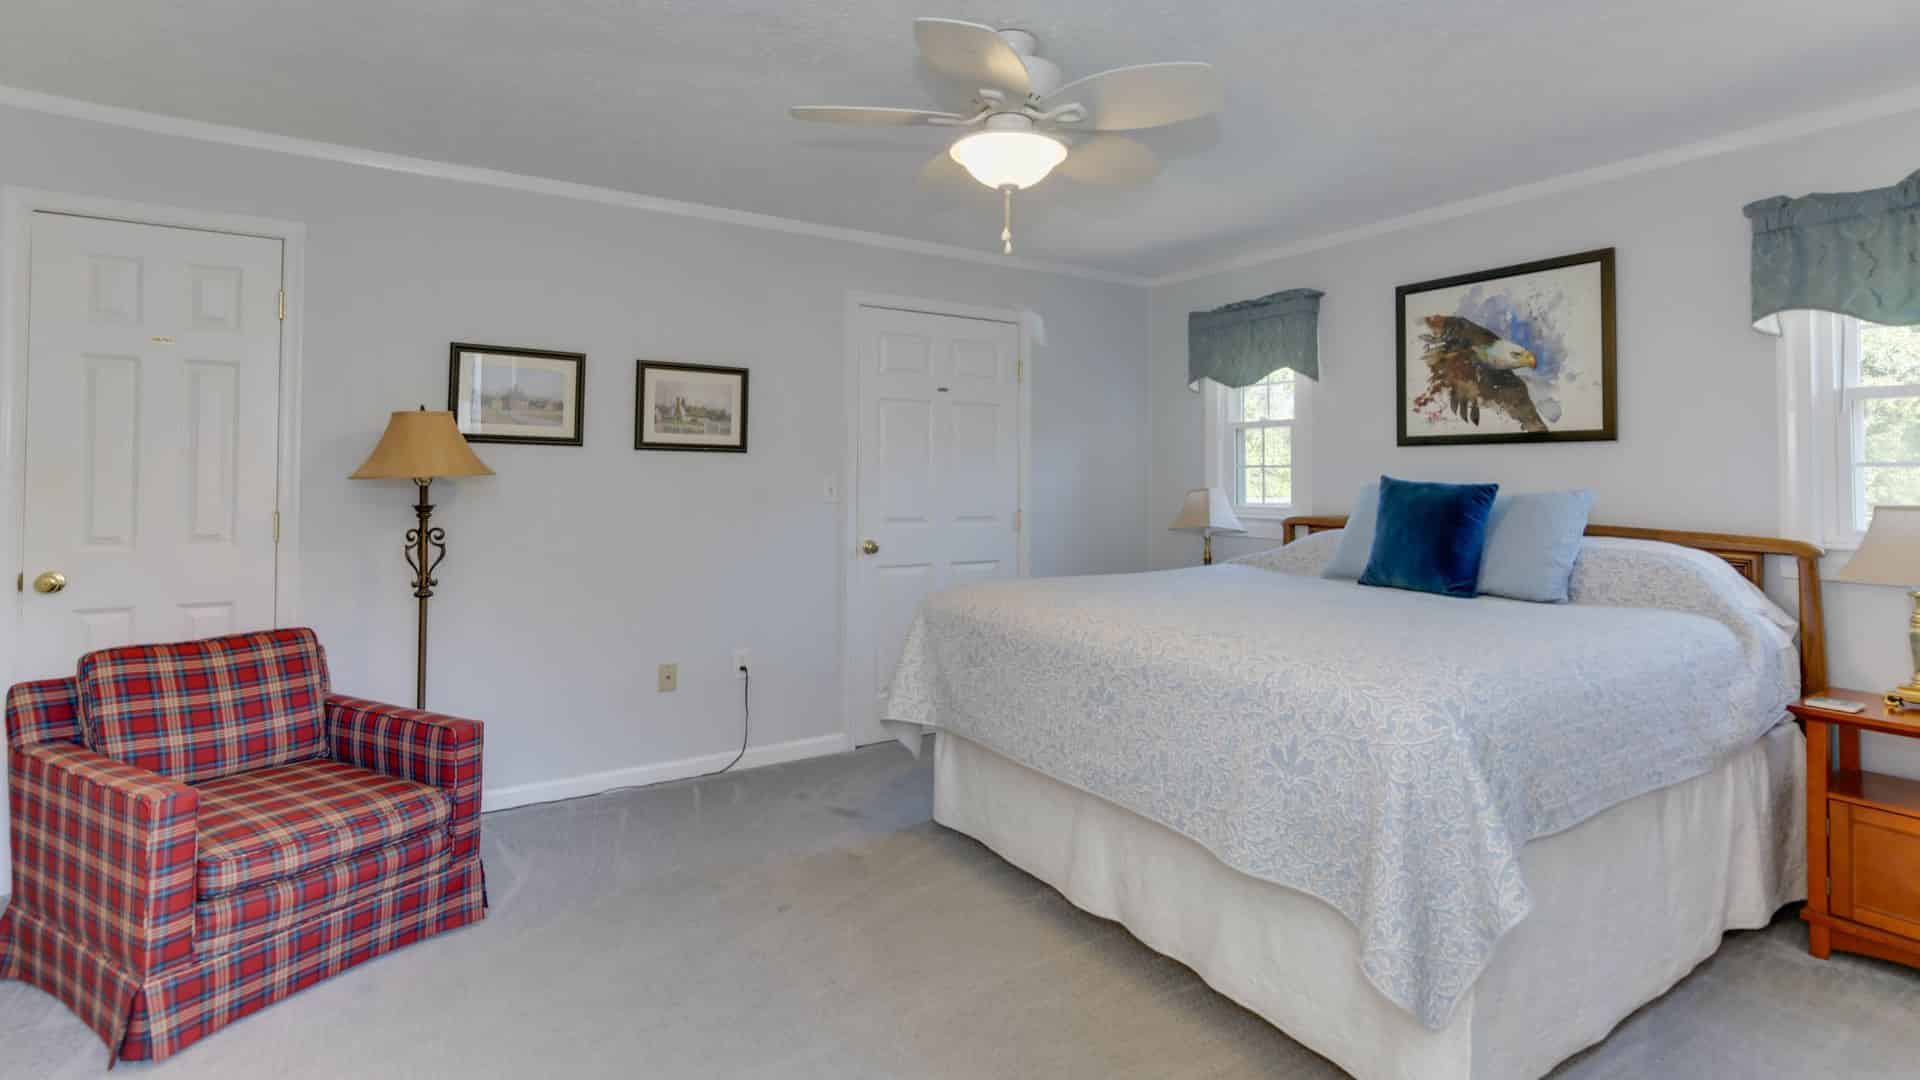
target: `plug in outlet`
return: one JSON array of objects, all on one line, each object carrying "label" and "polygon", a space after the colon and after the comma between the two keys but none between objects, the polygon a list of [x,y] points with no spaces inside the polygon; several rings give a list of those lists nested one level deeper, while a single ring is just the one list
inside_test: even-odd
[{"label": "plug in outlet", "polygon": [[734,649],[732,669],[734,679],[741,679],[746,677],[746,669],[750,667],[750,649],[742,647]]},{"label": "plug in outlet", "polygon": [[677,680],[678,676],[677,663],[659,664],[657,688],[658,692],[671,692],[677,690]]}]

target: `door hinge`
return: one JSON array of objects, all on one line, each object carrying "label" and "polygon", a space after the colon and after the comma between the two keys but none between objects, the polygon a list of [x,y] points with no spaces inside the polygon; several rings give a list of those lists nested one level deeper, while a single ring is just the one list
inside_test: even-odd
[{"label": "door hinge", "polygon": [[24,571],[20,571],[17,575],[16,580],[16,591],[24,593]]},{"label": "door hinge", "polygon": [[1024,371],[1024,357],[1016,359],[1016,383],[1023,383]]},{"label": "door hinge", "polygon": [[284,289],[279,291],[278,306],[278,316],[280,320],[284,321],[286,317],[286,294]]},{"label": "door hinge", "polygon": [[281,517],[280,512],[276,510],[272,516],[272,531],[273,541],[276,545],[280,542],[281,534]]},{"label": "door hinge", "polygon": [[1013,518],[1013,529],[1016,533],[1020,531],[1022,526],[1022,510],[1016,509]]}]

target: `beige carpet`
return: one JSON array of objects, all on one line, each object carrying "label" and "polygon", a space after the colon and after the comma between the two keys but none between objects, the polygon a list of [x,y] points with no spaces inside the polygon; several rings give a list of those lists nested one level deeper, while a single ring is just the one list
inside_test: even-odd
[{"label": "beige carpet", "polygon": [[[494,907],[487,921],[358,968],[229,1028],[160,1066],[122,1064],[115,1075],[170,1077],[501,1077],[546,1076],[749,1077],[1340,1077],[1340,1072],[1107,922],[1086,915],[978,845],[928,822],[930,772],[894,746],[763,770],[489,815],[483,829]],[[1872,961],[1809,959],[1798,921],[1783,919],[1767,930],[1731,936],[1717,958],[1555,1075],[1585,1078],[1818,1076],[1913,1077],[1920,1066],[1920,974]],[[0,983],[0,1077],[99,1077],[106,1061],[98,1039],[45,995],[13,982]]]}]

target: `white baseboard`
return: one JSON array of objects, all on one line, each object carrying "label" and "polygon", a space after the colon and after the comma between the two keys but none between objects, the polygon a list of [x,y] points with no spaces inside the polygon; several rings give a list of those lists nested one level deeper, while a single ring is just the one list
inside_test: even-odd
[{"label": "white baseboard", "polygon": [[[554,780],[487,789],[483,793],[482,812],[591,795],[626,787],[641,786],[694,777],[720,769],[732,760],[737,750],[666,762],[627,767]],[[741,770],[845,752],[851,748],[844,732],[748,748],[734,770]]]}]

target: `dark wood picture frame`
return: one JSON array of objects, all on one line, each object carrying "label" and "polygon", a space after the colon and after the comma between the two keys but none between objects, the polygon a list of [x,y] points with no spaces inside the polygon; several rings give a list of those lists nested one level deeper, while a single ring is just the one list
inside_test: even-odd
[{"label": "dark wood picture frame", "polygon": [[[732,367],[642,360],[636,360],[635,375],[634,421],[635,450],[642,450],[733,453],[746,453],[748,449],[749,393],[749,369]],[[647,438],[648,426],[645,413],[646,377],[649,370],[683,372],[726,377],[737,377],[739,383],[738,406],[738,444],[709,444],[654,441]]]},{"label": "dark wood picture frame", "polygon": [[[1564,256],[1398,286],[1395,297],[1397,446],[1407,446],[1600,441],[1617,441],[1617,374],[1615,284],[1615,248],[1607,247]],[[1429,291],[1528,275],[1586,264],[1597,264],[1600,271],[1601,401],[1602,419],[1600,428],[1560,430],[1439,435],[1408,434],[1407,308],[1409,297]]]},{"label": "dark wood picture frame", "polygon": [[565,435],[557,437],[522,435],[490,434],[461,429],[468,443],[484,443],[563,446],[584,446],[584,374],[587,354],[520,347],[498,346],[454,341],[449,347],[448,408],[459,424],[460,391],[463,354],[476,353],[537,358],[573,364],[574,406],[572,431]]}]

